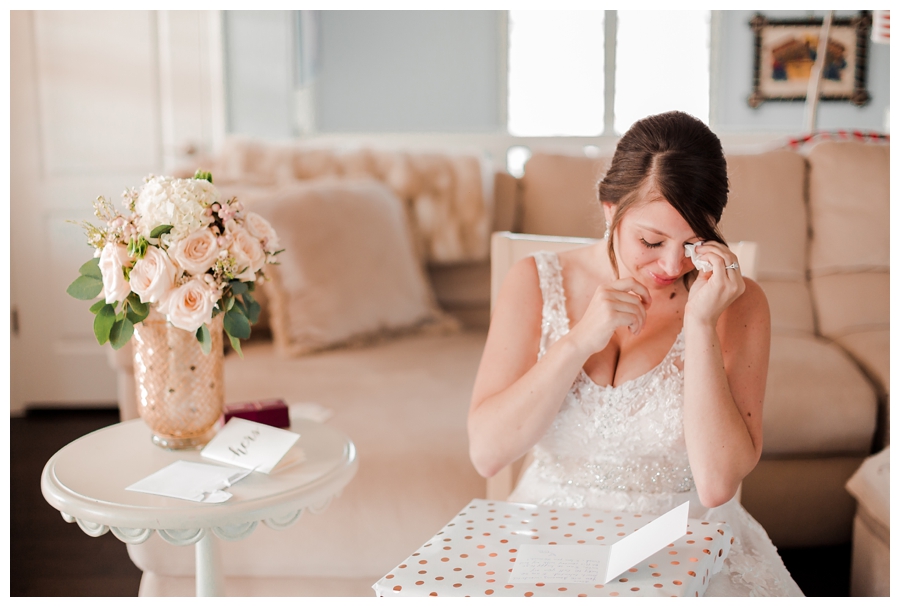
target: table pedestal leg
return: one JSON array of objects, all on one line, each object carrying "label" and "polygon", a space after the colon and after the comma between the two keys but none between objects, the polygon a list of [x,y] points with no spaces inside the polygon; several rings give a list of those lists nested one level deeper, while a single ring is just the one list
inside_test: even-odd
[{"label": "table pedestal leg", "polygon": [[221,559],[218,539],[210,528],[206,534],[195,546],[196,582],[196,596],[205,597],[224,596],[224,579],[222,575]]}]

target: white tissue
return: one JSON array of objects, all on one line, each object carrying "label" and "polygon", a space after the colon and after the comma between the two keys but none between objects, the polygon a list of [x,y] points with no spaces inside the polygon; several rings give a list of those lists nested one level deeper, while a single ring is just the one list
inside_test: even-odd
[{"label": "white tissue", "polygon": [[697,243],[685,244],[685,257],[690,257],[696,269],[705,272],[712,272],[713,268],[712,264],[699,258],[699,254],[695,252],[695,247],[703,243],[699,242]]}]

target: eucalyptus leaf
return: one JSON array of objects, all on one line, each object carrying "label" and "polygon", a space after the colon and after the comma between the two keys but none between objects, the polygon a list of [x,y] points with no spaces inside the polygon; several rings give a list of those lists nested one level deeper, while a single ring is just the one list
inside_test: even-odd
[{"label": "eucalyptus leaf", "polygon": [[173,229],[172,225],[163,224],[163,225],[158,226],[151,231],[150,236],[152,238],[158,238],[162,235],[168,233]]},{"label": "eucalyptus leaf", "polygon": [[248,310],[247,315],[248,319],[251,324],[254,324],[258,321],[261,310],[260,304],[253,298],[248,294],[244,296],[244,300],[247,305]]},{"label": "eucalyptus leaf", "polygon": [[232,337],[243,339],[249,339],[251,332],[251,328],[248,319],[237,309],[233,309],[226,312],[224,319],[224,330]]},{"label": "eucalyptus leaf", "polygon": [[94,314],[97,314],[100,310],[106,304],[105,300],[101,299],[94,303],[90,308],[90,312]]},{"label": "eucalyptus leaf", "polygon": [[232,346],[241,358],[243,358],[239,339],[233,336],[229,335],[229,339]]},{"label": "eucalyptus leaf", "polygon": [[114,350],[119,350],[129,341],[133,334],[134,326],[132,322],[126,318],[119,320],[117,320],[110,330],[109,339],[110,343]]},{"label": "eucalyptus leaf", "polygon": [[91,276],[81,275],[71,283],[67,289],[67,293],[77,299],[84,300],[90,300],[96,298],[101,292],[103,288],[102,280]]},{"label": "eucalyptus leaf", "polygon": [[234,296],[243,295],[249,291],[247,284],[243,282],[239,281],[231,281],[229,285]]},{"label": "eucalyptus leaf", "polygon": [[80,275],[87,276],[99,279],[102,279],[102,275],[99,268],[99,258],[93,258],[82,265],[79,269]]},{"label": "eucalyptus leaf", "polygon": [[202,352],[206,355],[210,354],[211,348],[211,336],[208,327],[204,324],[197,330],[196,335],[197,339],[200,344]]},{"label": "eucalyptus leaf", "polygon": [[249,319],[249,311],[247,306],[244,301],[236,298],[234,305],[243,315]]},{"label": "eucalyptus leaf", "polygon": [[232,308],[234,304],[235,300],[235,298],[231,296],[225,298],[225,310],[229,312]]},{"label": "eucalyptus leaf", "polygon": [[141,302],[140,298],[136,293],[132,292],[129,295],[126,301],[129,309],[128,315],[131,321],[136,324],[144,320],[149,315],[150,309],[150,304],[148,303]]},{"label": "eucalyptus leaf", "polygon": [[99,344],[103,344],[109,341],[111,330],[116,321],[115,307],[111,304],[104,304],[96,314],[93,325],[95,336]]}]

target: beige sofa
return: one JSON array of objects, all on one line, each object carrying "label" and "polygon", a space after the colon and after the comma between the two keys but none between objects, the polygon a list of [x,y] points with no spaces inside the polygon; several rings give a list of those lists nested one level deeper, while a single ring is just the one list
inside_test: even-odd
[{"label": "beige sofa", "polygon": [[[489,233],[502,230],[563,236],[597,237],[600,222],[592,187],[609,159],[534,153],[521,179],[481,167],[482,201],[468,208],[448,193],[464,180],[451,170],[426,171],[416,154],[354,153],[353,159],[328,149],[305,152],[256,143],[230,147],[208,164],[224,192],[231,186],[248,201],[297,179],[360,177],[360,172],[389,186],[408,209],[417,250],[438,304],[462,322],[460,333],[397,336],[367,346],[329,350],[297,358],[281,356],[271,341],[259,338],[245,347],[245,359],[226,356],[226,396],[230,402],[278,395],[291,402],[316,402],[334,414],[327,422],[349,435],[359,448],[360,473],[324,513],[304,516],[295,526],[279,532],[261,528],[244,541],[223,546],[226,591],[232,594],[371,595],[370,585],[425,541],[470,499],[485,496],[485,484],[467,460],[466,411],[489,320],[490,290]],[[807,546],[840,543],[850,539],[854,505],[843,485],[871,450],[885,418],[888,399],[888,147],[850,143],[825,143],[801,152],[783,150],[728,156],[732,196],[722,224],[726,239],[758,242],[757,274],[772,307],[773,345],[764,421],[765,439],[763,461],[744,483],[742,500],[780,546]],[[142,595],[193,594],[193,549],[173,547],[156,538],[128,548],[130,556],[143,571]],[[127,351],[117,354],[123,418],[134,417]],[[447,239],[439,222],[428,223],[427,205],[437,205],[458,236]],[[469,243],[465,246],[435,247],[440,242]],[[254,153],[268,160],[251,162]]]}]

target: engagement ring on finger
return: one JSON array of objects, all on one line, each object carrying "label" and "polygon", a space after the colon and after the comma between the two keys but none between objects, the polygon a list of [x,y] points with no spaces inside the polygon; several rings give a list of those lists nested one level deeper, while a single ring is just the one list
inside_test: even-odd
[{"label": "engagement ring on finger", "polygon": [[732,263],[732,264],[725,266],[725,269],[734,269],[736,270],[740,268],[739,264],[736,262]]}]

